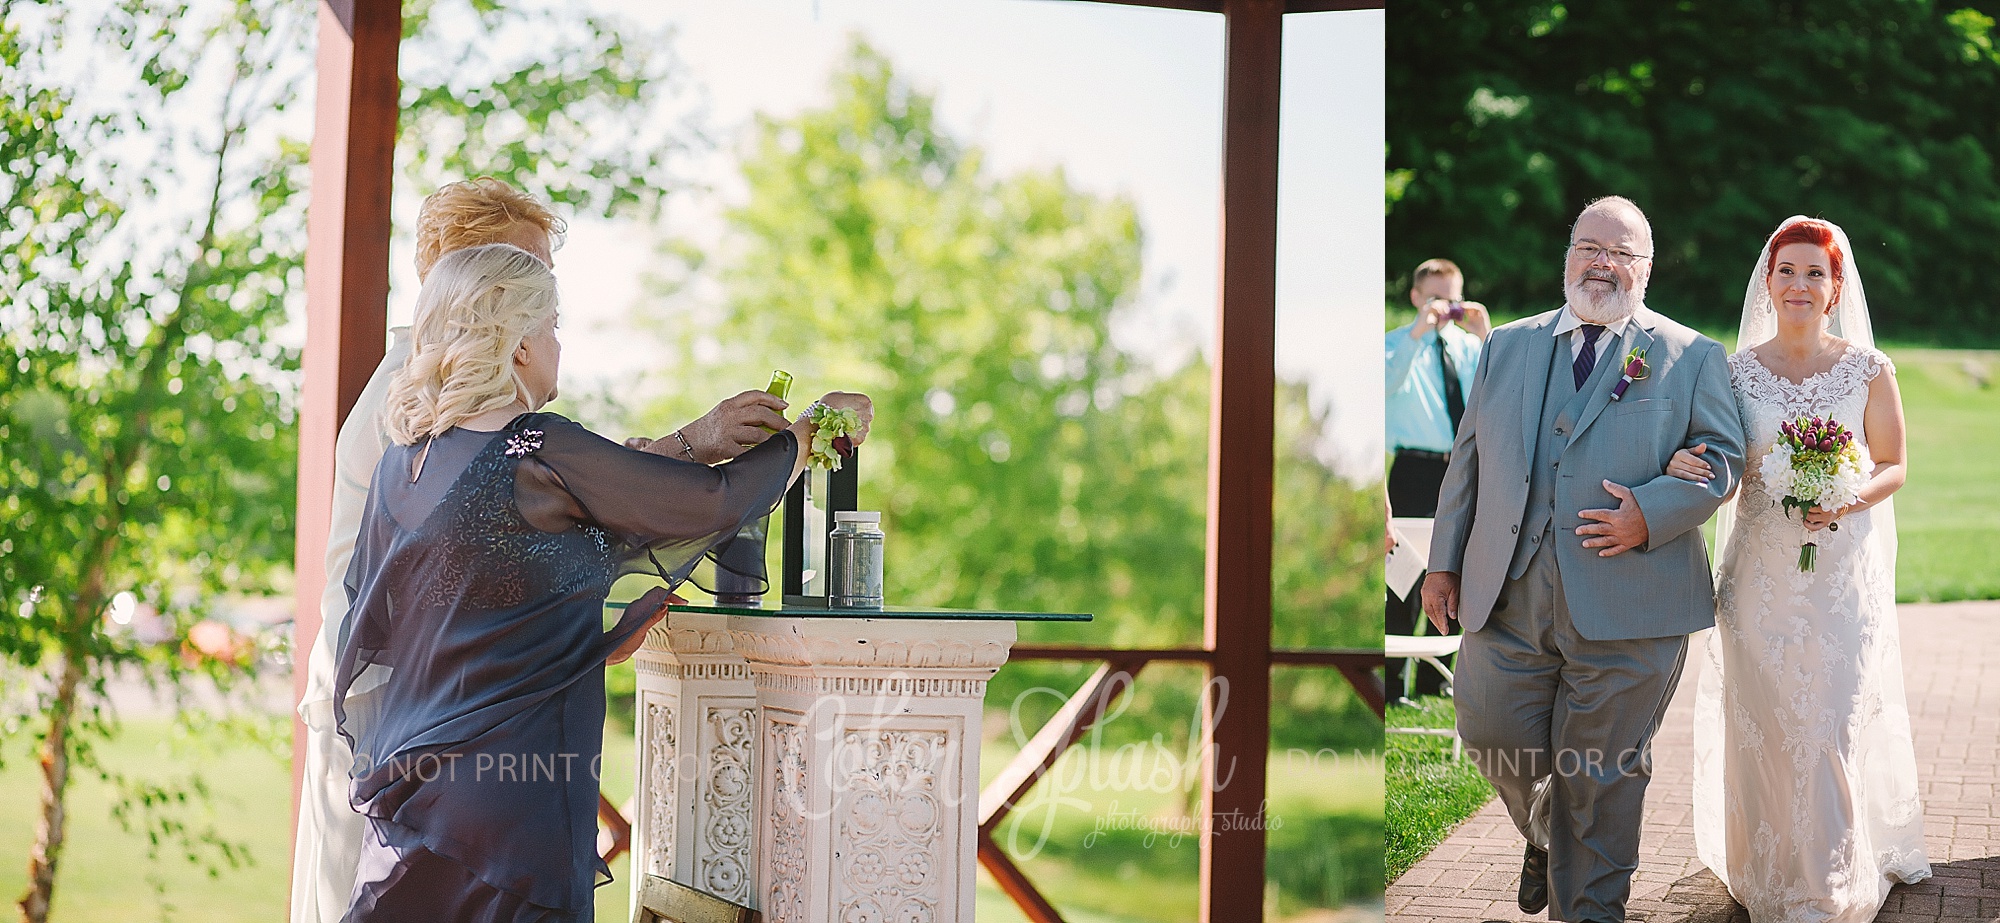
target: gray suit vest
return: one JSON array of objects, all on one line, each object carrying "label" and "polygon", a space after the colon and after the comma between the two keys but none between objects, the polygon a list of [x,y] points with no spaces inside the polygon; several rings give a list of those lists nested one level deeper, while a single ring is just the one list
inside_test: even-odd
[{"label": "gray suit vest", "polygon": [[[1570,333],[1557,337],[1556,347],[1552,352],[1540,423],[1537,429],[1524,527],[1518,537],[1508,572],[1510,580],[1521,578],[1540,543],[1559,540],[1563,534],[1553,528],[1556,518],[1555,502],[1559,463],[1574,431],[1576,422],[1609,368],[1616,365],[1615,338],[1581,388],[1574,387]],[[1608,330],[1600,335],[1600,343],[1613,336]],[[1576,511],[1567,511],[1569,519],[1574,519]]]}]

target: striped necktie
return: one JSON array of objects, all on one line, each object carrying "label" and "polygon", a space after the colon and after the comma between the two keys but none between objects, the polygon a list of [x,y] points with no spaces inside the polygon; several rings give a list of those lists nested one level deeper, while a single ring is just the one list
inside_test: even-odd
[{"label": "striped necktie", "polygon": [[1583,346],[1573,362],[1574,387],[1580,390],[1593,371],[1597,361],[1597,352],[1596,343],[1598,338],[1606,329],[1604,325],[1592,324],[1585,324],[1580,327],[1584,335]]}]

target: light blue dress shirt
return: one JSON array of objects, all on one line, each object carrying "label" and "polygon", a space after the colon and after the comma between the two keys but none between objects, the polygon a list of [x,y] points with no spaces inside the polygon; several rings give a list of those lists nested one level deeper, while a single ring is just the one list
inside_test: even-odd
[{"label": "light blue dress shirt", "polygon": [[1449,453],[1455,437],[1445,402],[1442,370],[1438,360],[1436,343],[1440,333],[1460,379],[1461,393],[1469,398],[1484,341],[1454,323],[1415,339],[1408,336],[1413,324],[1407,324],[1389,332],[1385,337],[1386,365],[1385,399],[1387,448],[1403,448]]}]

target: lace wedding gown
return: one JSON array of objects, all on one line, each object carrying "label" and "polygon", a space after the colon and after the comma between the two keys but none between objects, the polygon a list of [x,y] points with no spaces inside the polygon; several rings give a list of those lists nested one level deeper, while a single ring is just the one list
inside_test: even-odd
[{"label": "lace wedding gown", "polygon": [[[1779,423],[1801,416],[1831,416],[1854,431],[1870,470],[1862,423],[1871,379],[1894,366],[1880,351],[1852,345],[1830,369],[1796,384],[1777,377],[1747,351],[1730,357],[1731,376],[1750,445],[1735,526],[1721,555],[1717,626],[1708,639],[1695,714],[1695,831],[1698,854],[1758,923],[1873,920],[1893,884],[1929,878],[1894,603],[1894,546],[1875,537],[1870,510],[1844,516],[1837,531],[1808,532],[1796,516],[1789,518],[1758,475],[1758,463],[1778,438]],[[1800,546],[1809,539],[1819,546],[1816,572],[1801,573],[1797,565]]]}]

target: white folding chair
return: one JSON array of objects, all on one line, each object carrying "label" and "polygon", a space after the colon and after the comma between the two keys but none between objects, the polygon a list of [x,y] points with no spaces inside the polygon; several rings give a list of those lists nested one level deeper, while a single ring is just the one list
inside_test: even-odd
[{"label": "white folding chair", "polygon": [[[1385,635],[1385,656],[1429,664],[1443,675],[1445,682],[1444,693],[1449,696],[1455,694],[1453,674],[1444,662],[1444,658],[1457,654],[1462,636],[1419,636]],[[1462,744],[1454,728],[1427,728],[1387,726],[1384,732],[1391,733],[1451,738],[1454,758],[1462,757]]]}]

